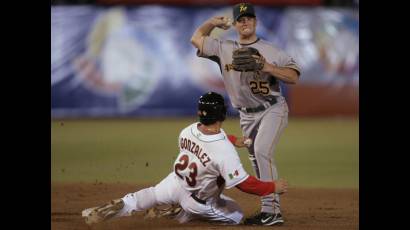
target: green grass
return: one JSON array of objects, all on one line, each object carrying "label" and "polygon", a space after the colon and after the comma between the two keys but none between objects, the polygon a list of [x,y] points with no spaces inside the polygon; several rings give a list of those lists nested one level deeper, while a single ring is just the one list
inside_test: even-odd
[{"label": "green grass", "polygon": [[[177,138],[180,130],[195,121],[194,117],[183,119],[167,119],[101,120],[60,120],[52,121],[51,136],[51,173],[53,182],[115,182],[138,183],[155,183],[159,181],[171,171],[174,160],[178,153]],[[281,177],[288,179],[292,186],[301,187],[358,188],[358,155],[358,119],[290,119],[288,126],[281,138],[275,154],[275,158]],[[238,119],[228,119],[224,125],[224,130],[230,133],[241,135]],[[238,149],[243,164],[248,172],[254,174],[247,156],[247,151],[243,149]]]},{"label": "green grass", "polygon": [[311,187],[358,188],[359,180],[359,132],[357,120],[290,120],[288,127],[285,131],[278,146],[277,157],[277,163],[279,171],[279,175],[289,179],[290,183],[298,186]]}]

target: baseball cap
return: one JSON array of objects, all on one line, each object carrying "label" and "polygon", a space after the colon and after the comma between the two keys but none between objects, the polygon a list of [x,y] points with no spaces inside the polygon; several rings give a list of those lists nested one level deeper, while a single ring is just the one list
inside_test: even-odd
[{"label": "baseball cap", "polygon": [[252,5],[248,3],[241,3],[234,5],[233,10],[233,17],[236,22],[240,17],[245,16],[257,17],[256,16],[255,11],[253,5]]}]

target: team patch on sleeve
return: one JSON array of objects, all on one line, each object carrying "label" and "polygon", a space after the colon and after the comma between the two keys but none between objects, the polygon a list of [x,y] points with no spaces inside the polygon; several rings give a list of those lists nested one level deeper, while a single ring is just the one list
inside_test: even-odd
[{"label": "team patch on sleeve", "polygon": [[236,169],[233,173],[229,173],[228,175],[230,180],[231,178],[231,180],[238,177],[239,175],[238,169],[237,171]]}]

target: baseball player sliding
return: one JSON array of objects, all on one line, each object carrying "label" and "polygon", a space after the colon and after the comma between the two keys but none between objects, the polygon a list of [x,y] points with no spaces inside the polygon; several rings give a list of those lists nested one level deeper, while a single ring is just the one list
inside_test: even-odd
[{"label": "baseball player sliding", "polygon": [[222,96],[212,91],[201,96],[198,103],[198,110],[199,122],[194,123],[183,129],[179,136],[179,154],[174,163],[174,170],[158,184],[126,195],[120,199],[116,199],[101,206],[85,209],[82,214],[88,224],[98,223],[114,217],[129,216],[138,211],[143,211],[159,205],[178,205],[182,208],[174,217],[182,224],[195,219],[199,220],[212,221],[224,224],[239,224],[244,216],[237,202],[222,194],[224,188],[229,189],[235,187],[244,192],[261,196],[273,193],[281,194],[287,191],[287,184],[286,180],[266,181],[261,181],[250,175],[244,170],[237,152],[222,128],[226,115],[226,105]]},{"label": "baseball player sliding", "polygon": [[[215,17],[211,18],[198,27],[191,39],[192,44],[198,49],[197,55],[215,61],[219,65],[225,86],[233,107],[238,109],[240,114],[240,124],[244,136],[252,139],[253,143],[248,149],[249,156],[257,178],[263,181],[273,181],[278,179],[278,173],[273,157],[279,138],[288,122],[288,107],[279,85],[279,81],[289,84],[294,84],[299,80],[300,69],[296,62],[289,56],[269,42],[256,37],[256,29],[257,21],[254,7],[247,3],[241,3],[233,6],[233,23],[226,17]],[[283,224],[284,222],[280,208],[279,196],[274,194],[265,194],[262,198],[261,212],[245,220],[245,224],[256,225],[270,225]],[[214,28],[228,29],[232,24],[239,35],[237,41],[212,38],[209,35]]]}]

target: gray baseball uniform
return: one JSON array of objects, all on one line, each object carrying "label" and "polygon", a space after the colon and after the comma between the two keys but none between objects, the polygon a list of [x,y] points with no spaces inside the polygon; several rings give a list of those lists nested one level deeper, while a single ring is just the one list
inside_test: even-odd
[{"label": "gray baseball uniform", "polygon": [[[248,149],[251,162],[257,177],[263,181],[270,181],[278,179],[278,175],[275,163],[273,159],[274,151],[280,136],[287,124],[288,120],[288,107],[284,98],[281,93],[278,80],[267,73],[262,72],[259,74],[252,72],[239,72],[232,69],[232,51],[244,46],[249,46],[257,49],[265,58],[267,62],[280,67],[287,67],[296,70],[300,75],[300,69],[296,62],[290,57],[272,44],[259,38],[253,43],[245,45],[241,45],[237,41],[227,40],[221,40],[205,36],[201,53],[197,53],[198,56],[210,59],[218,63],[223,77],[224,84],[231,101],[233,107],[238,109],[240,113],[240,124],[244,136],[252,138],[253,144]],[[271,194],[267,196],[262,197],[262,212],[275,213],[280,212],[279,196]]]}]

